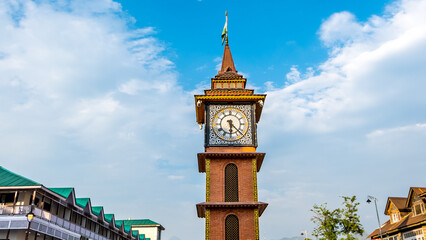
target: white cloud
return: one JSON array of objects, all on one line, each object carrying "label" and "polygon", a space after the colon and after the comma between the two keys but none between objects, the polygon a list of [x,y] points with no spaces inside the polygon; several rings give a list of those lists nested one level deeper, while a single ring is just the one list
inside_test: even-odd
[{"label": "white cloud", "polygon": [[181,180],[185,178],[185,176],[171,175],[167,177],[171,180]]},{"label": "white cloud", "polygon": [[376,130],[372,132],[367,135],[368,138],[385,137],[385,136],[399,133],[408,132],[415,132],[426,131],[426,125],[425,123],[421,124],[420,123],[418,124],[405,126],[387,129],[384,129]]},{"label": "white cloud", "polygon": [[285,86],[288,86],[296,83],[304,79],[310,78],[314,76],[314,71],[312,67],[308,67],[306,70],[306,72],[302,74],[298,69],[297,66],[293,66],[290,68],[290,72],[287,73],[286,76],[287,81],[285,82]]},{"label": "white cloud", "polygon": [[[259,132],[259,150],[267,152],[268,156],[259,175],[259,186],[265,188],[261,193],[271,202],[262,219],[263,232],[272,233],[273,229],[292,226],[288,229],[304,229],[312,224],[309,221],[309,209],[315,204],[326,202],[332,207],[339,207],[339,196],[357,195],[360,202],[360,214],[367,233],[375,228],[374,218],[367,218],[375,213],[371,206],[363,205],[364,197],[374,195],[382,200],[390,196],[406,196],[406,192],[410,186],[425,184],[421,171],[424,167],[426,133],[424,124],[426,120],[426,96],[423,91],[426,87],[426,25],[426,0],[404,0],[393,3],[382,16],[372,16],[365,22],[359,22],[353,14],[347,12],[335,13],[324,21],[319,31],[320,38],[329,49],[329,59],[306,75],[295,66],[291,67],[287,76],[288,84],[276,83],[277,89],[271,82],[261,121],[258,126]],[[400,178],[402,165],[410,167],[410,179]],[[294,216],[302,216],[296,221],[283,220],[279,217],[289,212]],[[302,199],[299,203],[288,197],[288,191]],[[284,169],[288,172],[277,177],[276,169]],[[281,210],[282,204],[292,210]],[[283,235],[273,235],[268,238],[279,238]],[[316,196],[312,199],[311,194]]]},{"label": "white cloud", "polygon": [[326,46],[334,46],[334,45],[347,43],[349,41],[354,41],[359,39],[363,34],[363,26],[356,21],[355,17],[352,13],[344,11],[344,12],[335,13],[328,18],[321,26],[319,32],[320,38]]},{"label": "white cloud", "polygon": [[[265,106],[266,115],[277,117],[268,119],[268,123],[284,122],[278,126],[287,130],[305,128],[318,131],[332,131],[352,126],[358,126],[369,123],[374,117],[384,121],[393,113],[388,111],[390,105],[394,103],[393,111],[404,111],[402,104],[420,108],[424,106],[424,93],[419,90],[426,87],[423,77],[426,73],[423,66],[426,60],[426,27],[420,23],[426,22],[426,18],[422,10],[426,10],[425,1],[403,1],[399,7],[400,11],[391,16],[383,17],[374,16],[364,23],[357,23],[351,14],[345,12],[333,15],[323,23],[321,38],[331,47],[332,56],[313,73],[303,76],[296,67],[292,67],[287,75],[288,80],[293,84],[285,88],[268,92],[268,102]],[[360,30],[354,35],[347,34],[339,29],[352,29],[354,24],[361,29],[368,29],[368,31]],[[340,30],[335,32],[330,29]]]},{"label": "white cloud", "polygon": [[[193,117],[193,98],[176,84],[177,76],[173,63],[164,56],[165,46],[154,36],[155,30],[152,26],[134,30],[128,27],[134,20],[122,11],[120,4],[110,0],[82,1],[0,1],[0,35],[5,37],[0,38],[0,142],[2,146],[0,153],[1,165],[11,170],[49,186],[76,186],[77,197],[87,196],[121,218],[150,218],[167,226],[171,234],[180,234],[181,225],[174,223],[169,213],[176,207],[168,201],[178,194],[191,201],[203,197],[193,192],[199,176],[194,174],[191,163],[186,160],[194,157],[197,149],[189,149],[184,146],[193,146],[202,141]],[[171,180],[184,180],[189,183],[167,190]],[[203,233],[201,230],[188,228],[185,238]],[[180,207],[183,211],[190,212],[194,206],[186,204]],[[118,209],[117,202],[121,203]]]}]

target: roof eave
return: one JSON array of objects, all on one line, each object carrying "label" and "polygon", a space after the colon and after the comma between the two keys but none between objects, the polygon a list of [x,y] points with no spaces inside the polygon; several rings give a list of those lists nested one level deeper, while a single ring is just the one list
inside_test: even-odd
[{"label": "roof eave", "polygon": [[35,185],[31,186],[0,186],[0,190],[4,190],[19,189],[36,189],[45,188],[41,185]]}]

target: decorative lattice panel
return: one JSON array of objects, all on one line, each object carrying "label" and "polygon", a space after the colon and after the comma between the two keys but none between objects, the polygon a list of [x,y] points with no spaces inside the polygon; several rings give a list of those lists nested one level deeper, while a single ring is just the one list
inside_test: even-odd
[{"label": "decorative lattice panel", "polygon": [[[209,146],[228,146],[232,145],[237,146],[251,146],[255,145],[255,134],[253,130],[255,127],[253,123],[254,119],[253,108],[253,104],[238,104],[232,105],[230,104],[226,105],[222,104],[216,105],[212,104],[208,106],[207,114],[206,139],[206,144]],[[232,136],[234,140],[226,140],[229,134],[224,136],[218,135],[214,131],[213,127],[215,116],[221,111],[228,109],[234,109],[233,111],[237,110],[242,112],[242,114],[248,118],[245,120],[241,120],[243,124],[247,121],[247,129],[237,129],[233,128],[235,136]],[[245,135],[240,138],[237,138],[237,131],[242,131]],[[229,112],[226,113],[229,114]]]},{"label": "decorative lattice panel", "polygon": [[225,221],[225,240],[239,240],[239,223],[238,218],[234,215],[228,215]]},{"label": "decorative lattice panel", "polygon": [[235,202],[239,201],[238,190],[238,170],[236,165],[234,164],[228,164],[225,169],[225,202]]}]

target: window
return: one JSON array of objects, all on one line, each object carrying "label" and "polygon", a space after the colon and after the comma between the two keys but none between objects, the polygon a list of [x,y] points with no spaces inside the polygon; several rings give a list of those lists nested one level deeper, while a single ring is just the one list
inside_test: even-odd
[{"label": "window", "polygon": [[399,212],[395,212],[397,213],[392,213],[391,216],[391,221],[392,223],[399,222],[400,220],[400,216]]},{"label": "window", "polygon": [[13,204],[14,200],[14,198],[15,194],[13,193],[2,193],[4,194],[0,194],[0,203],[5,204]]},{"label": "window", "polygon": [[51,208],[51,200],[48,198],[44,198],[43,203],[43,210],[50,212]]},{"label": "window", "polygon": [[59,205],[58,208],[58,217],[63,218],[64,218],[64,216],[65,208],[61,205]]},{"label": "window", "polygon": [[424,211],[425,211],[423,202],[419,201],[417,203],[416,201],[413,207],[413,213],[414,215],[418,215],[424,213]]},{"label": "window", "polygon": [[82,216],[80,214],[76,214],[76,221],[75,222],[76,224],[81,226],[81,222]]},{"label": "window", "polygon": [[238,170],[236,165],[234,164],[228,164],[225,169],[225,202],[235,202],[239,201],[238,190]]},{"label": "window", "polygon": [[71,215],[71,210],[67,208],[65,210],[64,218],[65,220],[70,221]]},{"label": "window", "polygon": [[419,236],[423,235],[423,233],[422,229],[418,229],[420,230],[416,230],[404,233],[403,236],[404,234],[404,239],[406,239],[418,236],[421,237]]},{"label": "window", "polygon": [[85,217],[81,217],[81,226],[85,228],[86,226],[86,218]]},{"label": "window", "polygon": [[59,214],[58,213],[58,203],[54,201],[52,201],[51,208],[51,213],[55,215]]},{"label": "window", "polygon": [[237,216],[233,215],[229,215],[226,217],[225,224],[225,240],[239,240],[239,222]]},{"label": "window", "polygon": [[385,240],[398,240],[398,236],[391,236],[393,237],[385,238],[383,239]]},{"label": "window", "polygon": [[71,220],[69,220],[73,223],[76,223],[77,221],[77,216],[78,214],[74,211],[72,211],[71,218]]}]

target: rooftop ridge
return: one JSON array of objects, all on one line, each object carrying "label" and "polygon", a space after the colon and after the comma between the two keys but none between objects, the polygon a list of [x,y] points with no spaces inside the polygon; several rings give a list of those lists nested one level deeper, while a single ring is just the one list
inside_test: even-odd
[{"label": "rooftop ridge", "polygon": [[69,198],[68,197],[72,192],[74,188],[72,187],[56,187],[52,188],[47,188],[50,190],[56,193],[65,198]]},{"label": "rooftop ridge", "polygon": [[15,173],[10,171],[4,167],[0,166],[0,186],[42,186],[42,184],[27,178]]}]

